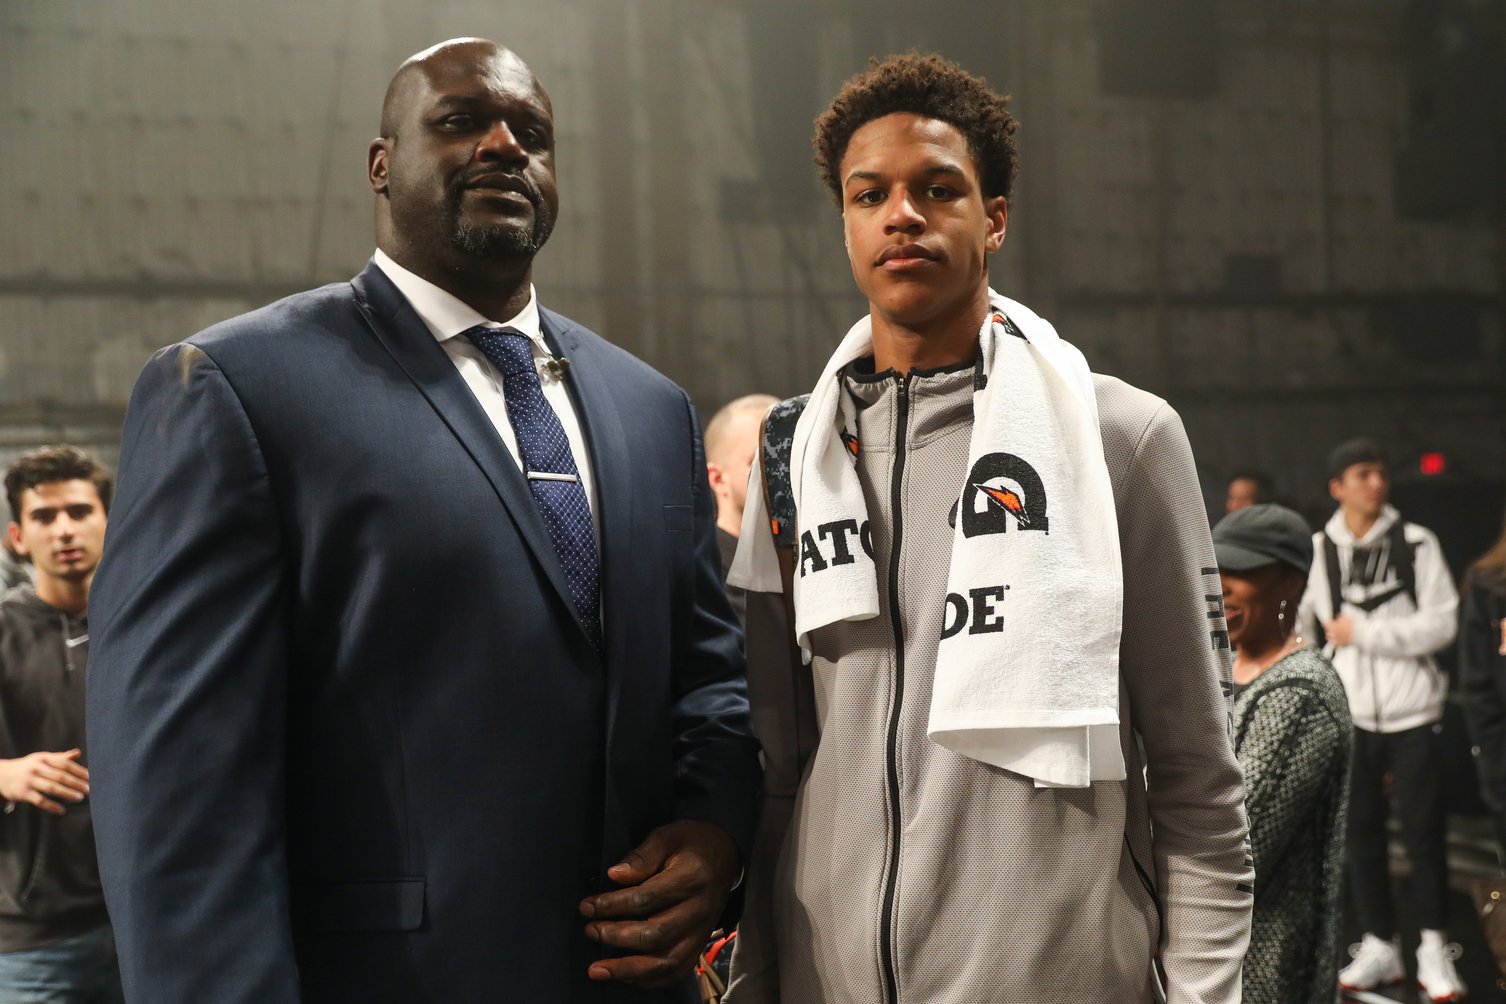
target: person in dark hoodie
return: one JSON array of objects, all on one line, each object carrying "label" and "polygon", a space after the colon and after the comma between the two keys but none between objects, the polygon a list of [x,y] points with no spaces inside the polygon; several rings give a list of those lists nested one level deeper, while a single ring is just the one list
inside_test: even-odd
[{"label": "person in dark hoodie", "polygon": [[113,481],[109,471],[88,454],[71,446],[51,446],[25,453],[6,470],[4,482],[11,513],[7,539],[15,553],[33,564],[36,584],[17,586],[0,599],[0,798],[4,799],[0,825],[0,1000],[111,1004],[123,1000],[110,927],[96,861],[84,740],[84,676],[88,653],[87,601],[96,566],[100,560]]},{"label": "person in dark hoodie", "polygon": [[1477,753],[1476,758],[1482,797],[1492,814],[1501,861],[1506,865],[1506,525],[1501,535],[1487,552],[1472,564],[1465,579],[1457,644],[1461,702]]}]

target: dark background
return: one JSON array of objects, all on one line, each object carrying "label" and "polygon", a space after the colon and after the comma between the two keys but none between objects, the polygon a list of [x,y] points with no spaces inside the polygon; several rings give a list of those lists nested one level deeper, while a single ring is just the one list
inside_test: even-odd
[{"label": "dark background", "polygon": [[[149,352],[221,318],[359,270],[373,246],[363,159],[387,78],[406,55],[450,35],[486,35],[514,48],[537,70],[557,108],[563,217],[535,272],[541,298],[646,358],[690,389],[705,414],[742,392],[803,392],[862,306],[847,271],[838,216],[810,167],[810,120],[869,55],[912,49],[941,51],[1013,94],[1023,163],[1008,239],[993,267],[993,285],[1047,315],[1095,366],[1167,397],[1185,418],[1213,503],[1229,470],[1252,465],[1275,474],[1281,494],[1316,518],[1327,512],[1321,459],[1336,440],[1366,432],[1387,444],[1414,516],[1438,528],[1456,561],[1483,548],[1500,526],[1499,482],[1506,467],[1506,204],[1506,2],[1496,0],[1000,0],[838,3],[819,0],[554,0],[550,3],[368,0],[266,0],[253,4],[79,0],[0,0],[0,462],[34,443],[68,437],[114,458],[119,421],[135,374]],[[1445,454],[1443,478],[1411,476],[1423,451]]]}]

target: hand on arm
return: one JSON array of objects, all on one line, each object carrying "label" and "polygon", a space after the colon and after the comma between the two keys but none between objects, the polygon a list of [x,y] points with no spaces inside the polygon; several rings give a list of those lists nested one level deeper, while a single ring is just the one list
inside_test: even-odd
[{"label": "hand on arm", "polygon": [[1341,614],[1331,619],[1322,622],[1327,641],[1337,648],[1342,648],[1351,644],[1353,639],[1354,621],[1348,614]]},{"label": "hand on arm", "polygon": [[89,771],[78,760],[82,750],[75,748],[62,752],[36,752],[16,759],[0,760],[0,797],[11,803],[27,803],[53,815],[63,815],[67,809],[63,803],[78,804],[89,794]]},{"label": "hand on arm", "polygon": [[581,913],[593,921],[586,926],[587,936],[599,943],[633,953],[624,957],[599,960],[590,966],[589,975],[593,980],[623,982],[647,988],[664,988],[687,976],[725,904],[739,871],[738,853],[731,837],[715,824],[693,820],[681,820],[656,829],[620,863],[608,870],[608,877],[626,888],[585,899],[580,906]]}]

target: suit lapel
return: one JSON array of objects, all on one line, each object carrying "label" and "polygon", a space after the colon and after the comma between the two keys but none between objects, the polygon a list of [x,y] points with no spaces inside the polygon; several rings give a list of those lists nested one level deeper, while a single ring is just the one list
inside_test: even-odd
[{"label": "suit lapel", "polygon": [[408,302],[373,262],[352,281],[356,302],[372,332],[423,395],[482,470],[516,527],[518,532],[578,626],[584,632],[557,555],[527,483],[487,415],[456,370],[453,363]]},{"label": "suit lapel", "polygon": [[623,665],[629,616],[625,608],[632,593],[633,569],[630,560],[633,495],[632,468],[626,442],[628,419],[618,408],[618,398],[605,371],[607,367],[594,343],[578,337],[578,331],[571,323],[550,311],[540,310],[542,327],[547,343],[572,362],[566,378],[588,446],[596,498],[596,510],[601,530],[598,543],[606,661],[609,667]]}]

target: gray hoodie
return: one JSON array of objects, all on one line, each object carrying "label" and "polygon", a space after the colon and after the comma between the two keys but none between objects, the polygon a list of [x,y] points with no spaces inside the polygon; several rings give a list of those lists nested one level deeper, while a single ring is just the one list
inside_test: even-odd
[{"label": "gray hoodie", "polygon": [[1124,560],[1124,620],[1121,644],[1121,743],[1129,777],[1080,789],[1037,789],[1030,779],[959,756],[927,739],[926,729],[951,543],[950,511],[965,473],[972,419],[972,367],[910,377],[846,375],[846,391],[856,402],[859,475],[870,520],[883,617],[833,624],[812,633],[812,666],[798,666],[778,595],[749,594],[747,643],[750,703],[766,760],[762,818],[747,876],[747,906],[736,944],[728,1004],[966,1004],[1027,999],[1040,1004],[1148,1004],[1156,998],[1151,960],[1159,959],[1171,1004],[1236,1004],[1253,900],[1242,787],[1229,733],[1228,656],[1215,563],[1192,459],[1180,421],[1166,403],[1110,377],[1094,378]]},{"label": "gray hoodie", "polygon": [[[88,799],[68,806],[63,816],[53,816],[25,803],[7,807],[0,819],[0,952],[25,951],[84,933],[109,923],[97,867]],[[84,693],[88,646],[87,619],[71,617],[40,599],[32,586],[19,586],[0,599],[0,758],[13,759],[35,752],[84,748]]]}]

